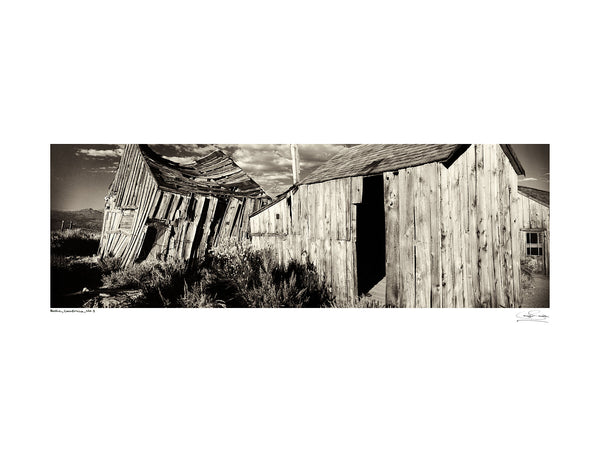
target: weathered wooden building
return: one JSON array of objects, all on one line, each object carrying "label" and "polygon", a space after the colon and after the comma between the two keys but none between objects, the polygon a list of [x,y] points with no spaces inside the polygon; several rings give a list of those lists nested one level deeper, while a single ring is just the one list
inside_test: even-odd
[{"label": "weathered wooden building", "polygon": [[519,186],[519,208],[521,220],[520,225],[521,232],[520,247],[520,253],[523,258],[534,261],[535,271],[549,276],[550,264],[550,196],[549,192],[529,187]]},{"label": "weathered wooden building", "polygon": [[188,260],[202,256],[208,248],[229,239],[249,239],[249,215],[271,200],[263,190],[225,154],[219,150],[198,159],[193,164],[181,165],[164,158],[152,150],[151,145],[126,145],[114,179],[107,193],[99,252],[100,257],[120,257],[124,266],[148,259],[167,260],[171,259]]},{"label": "weathered wooden building", "polygon": [[272,248],[283,263],[291,259],[310,260],[331,284],[333,292],[338,298],[353,298],[383,284],[386,304],[401,307],[516,307],[520,300],[520,253],[521,205],[517,188],[517,177],[525,172],[510,145],[360,145],[342,151],[274,201],[250,216],[252,243],[258,248]]}]

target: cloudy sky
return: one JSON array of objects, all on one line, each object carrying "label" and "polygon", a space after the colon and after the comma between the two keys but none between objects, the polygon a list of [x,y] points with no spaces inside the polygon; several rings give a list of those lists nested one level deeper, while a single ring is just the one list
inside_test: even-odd
[{"label": "cloudy sky", "polygon": [[[51,149],[51,208],[61,210],[76,210],[90,208],[102,210],[104,206],[104,197],[113,178],[122,152],[123,145],[97,144],[52,144]],[[228,155],[273,197],[292,185],[290,144],[223,145],[219,144],[198,144],[196,145],[153,145],[154,150],[176,162],[182,163],[191,162],[197,157],[211,152],[218,148]],[[527,177],[520,177],[520,184],[549,191],[549,145],[513,145],[527,173]],[[313,170],[350,144],[298,144],[301,169],[300,178],[309,175]]]}]

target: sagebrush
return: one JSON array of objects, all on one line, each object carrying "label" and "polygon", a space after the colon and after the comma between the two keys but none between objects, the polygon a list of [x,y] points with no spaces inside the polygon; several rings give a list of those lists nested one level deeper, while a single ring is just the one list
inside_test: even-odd
[{"label": "sagebrush", "polygon": [[[211,249],[203,260],[188,263],[180,262],[148,261],[121,268],[121,261],[115,258],[98,261],[98,272],[101,277],[101,289],[106,290],[141,290],[140,296],[123,296],[122,307],[180,307],[197,308],[202,307],[275,308],[331,306],[334,302],[329,285],[320,278],[313,265],[292,261],[288,264],[280,264],[269,251],[252,249],[248,244],[233,241]],[[98,307],[106,304],[115,307],[115,301],[105,302],[92,301],[87,303]]]},{"label": "sagebrush", "polygon": [[99,233],[84,230],[77,228],[51,232],[51,251],[53,255],[89,256],[93,255],[98,251],[100,237]]}]

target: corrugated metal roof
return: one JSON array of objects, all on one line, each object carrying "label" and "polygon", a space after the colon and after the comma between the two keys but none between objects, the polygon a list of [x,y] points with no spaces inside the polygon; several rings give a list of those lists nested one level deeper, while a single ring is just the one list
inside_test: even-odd
[{"label": "corrugated metal roof", "polygon": [[527,197],[547,207],[551,206],[550,205],[550,194],[549,192],[534,188],[523,186],[518,186],[518,191]]},{"label": "corrugated metal roof", "polygon": [[233,160],[220,150],[216,150],[208,155],[198,158],[194,163],[187,165],[178,164],[165,158],[152,150],[150,145],[140,145],[140,150],[157,182],[160,188],[168,191],[187,194],[194,193],[206,195],[244,197],[259,197],[270,198],[259,185],[246,174]]},{"label": "corrugated metal roof", "polygon": [[[412,167],[434,162],[451,162],[471,145],[469,144],[369,144],[355,146],[342,150],[300,182],[300,184],[311,184],[345,177],[375,175],[383,172]],[[501,146],[518,174],[524,174],[523,169],[512,149],[507,145]]]}]

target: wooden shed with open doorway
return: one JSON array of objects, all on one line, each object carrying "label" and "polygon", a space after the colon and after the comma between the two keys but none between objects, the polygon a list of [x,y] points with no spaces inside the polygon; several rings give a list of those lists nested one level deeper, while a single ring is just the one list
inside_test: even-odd
[{"label": "wooden shed with open doorway", "polygon": [[310,261],[331,285],[333,293],[338,298],[351,299],[363,294],[380,295],[387,305],[401,307],[516,307],[520,301],[520,216],[517,177],[525,172],[510,145],[461,145],[358,145],[341,151],[274,201],[251,215],[250,222],[252,242],[256,248],[272,248],[282,263],[293,259]]},{"label": "wooden shed with open doorway", "polygon": [[232,159],[219,150],[198,158],[191,164],[181,165],[165,158],[153,151],[151,145],[126,145],[113,181],[106,196],[103,225],[99,250],[100,257],[114,257],[121,258],[123,266],[148,259],[169,260],[188,260],[201,257],[207,249],[231,239],[236,240],[249,239],[249,215],[272,199]]}]

